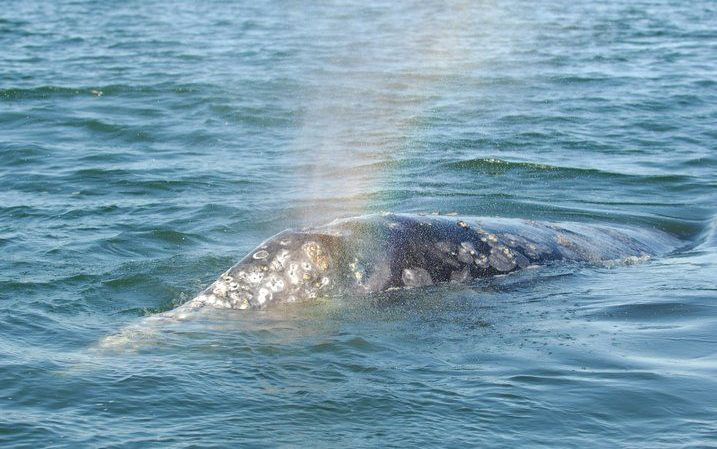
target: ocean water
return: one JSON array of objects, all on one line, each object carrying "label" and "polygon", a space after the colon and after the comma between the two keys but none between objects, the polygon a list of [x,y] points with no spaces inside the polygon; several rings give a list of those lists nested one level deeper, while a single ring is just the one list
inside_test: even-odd
[{"label": "ocean water", "polygon": [[[711,1],[463,1],[294,2],[4,1],[0,13],[0,440],[1,448],[278,447],[717,447],[717,4]],[[144,318],[186,302],[262,240],[283,229],[381,211],[446,213],[629,225],[666,231],[685,243],[676,252],[635,265],[564,267],[455,286],[401,292],[390,298],[334,298],[291,308],[242,312],[220,311],[137,334],[125,344],[108,350],[98,343]]]}]

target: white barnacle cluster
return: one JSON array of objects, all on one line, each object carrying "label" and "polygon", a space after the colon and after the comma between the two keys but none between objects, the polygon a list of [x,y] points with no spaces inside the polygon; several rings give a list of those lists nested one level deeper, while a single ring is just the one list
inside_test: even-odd
[{"label": "white barnacle cluster", "polygon": [[475,259],[475,264],[479,267],[483,269],[484,269],[488,268],[490,264],[489,263],[488,257],[484,254],[480,253],[482,254],[477,255]]},{"label": "white barnacle cluster", "polygon": [[[458,259],[462,262],[469,264],[474,264],[481,269],[485,269],[492,265],[490,257],[494,251],[494,246],[491,246],[491,253],[487,255],[478,251],[471,242],[465,242],[461,242],[458,252]],[[491,234],[480,240],[493,243],[497,246],[497,238]],[[459,278],[463,277],[463,275],[459,273],[452,274],[452,278],[458,277]]]},{"label": "white barnacle cluster", "polygon": [[457,256],[458,260],[464,263],[469,264],[473,262],[477,254],[477,252],[474,246],[471,242],[461,242],[459,247]]},{"label": "white barnacle cluster", "polygon": [[262,269],[258,267],[254,267],[246,272],[240,272],[239,275],[240,277],[245,279],[248,283],[252,285],[256,285],[260,283],[264,278],[264,273]]},{"label": "white barnacle cluster", "polygon": [[530,265],[530,261],[526,254],[533,258],[537,258],[549,250],[543,245],[537,245],[522,237],[507,233],[499,235],[494,234],[483,230],[479,230],[481,241],[487,244],[490,249],[489,253],[480,257],[477,264],[483,268],[491,267],[500,272],[508,272],[513,270],[517,267],[524,268]]},{"label": "white barnacle cluster", "polygon": [[466,249],[467,255],[470,255],[475,265],[482,269],[486,269],[491,267],[500,272],[508,272],[513,270],[518,266],[528,266],[528,260],[523,255],[516,251],[501,243],[497,235],[485,232],[481,233],[481,241],[487,244],[490,249],[488,253],[482,252],[478,253],[470,242],[465,242],[460,245]]},{"label": "white barnacle cluster", "polygon": [[329,268],[330,261],[329,256],[323,247],[314,241],[308,241],[302,245],[301,250],[303,256],[298,266],[290,266],[290,280],[297,285],[296,293],[305,298],[312,299],[318,296],[319,291],[330,284],[330,278],[324,275]]},{"label": "white barnacle cluster", "polygon": [[[472,242],[468,241],[464,241],[458,244],[447,241],[440,241],[435,244],[436,249],[441,256],[443,263],[451,267],[450,282],[464,282],[471,279],[471,268],[474,264],[481,267],[481,255]],[[406,278],[403,283],[406,284]]]},{"label": "white barnacle cluster", "polygon": [[[246,284],[232,276],[227,272],[220,277],[211,287],[211,292],[206,302],[209,305],[219,308],[226,308],[245,309],[249,307],[253,295],[241,287]],[[246,278],[246,273],[242,273],[245,280]]]},{"label": "white barnacle cluster", "polygon": [[545,256],[551,252],[550,248],[544,244],[535,242],[524,237],[508,233],[502,234],[502,236],[505,245],[513,249],[517,252],[522,252],[523,255],[528,257],[531,259],[538,259]]},{"label": "white barnacle cluster", "polygon": [[329,265],[329,256],[321,245],[314,241],[305,242],[300,248],[292,249],[292,240],[287,237],[268,245],[262,246],[243,262],[223,274],[211,287],[212,300],[206,303],[220,307],[229,307],[239,309],[254,307],[260,308],[271,302],[293,302],[308,298],[315,298],[320,290],[330,284],[330,278],[326,275]]},{"label": "white barnacle cluster", "polygon": [[533,242],[521,236],[519,236],[509,233],[503,233],[501,236],[505,244],[506,245],[512,248],[526,248],[531,247],[535,250],[539,250],[538,249],[537,245]]},{"label": "white barnacle cluster", "polygon": [[283,291],[285,286],[285,282],[283,278],[274,273],[273,273],[268,276],[265,286],[267,288],[272,292],[277,293]]},{"label": "white barnacle cluster", "polygon": [[491,246],[490,254],[488,258],[490,266],[501,272],[508,272],[513,270],[517,265],[514,254],[508,247],[500,245]]},{"label": "white barnacle cluster", "polygon": [[[475,266],[479,269],[484,270],[492,269],[498,272],[505,273],[513,271],[519,267],[523,268],[530,265],[530,259],[523,253],[530,242],[526,240],[509,234],[494,234],[477,226],[472,229],[477,233],[480,241],[483,245],[479,251],[473,242],[463,241],[455,248],[455,244],[447,242],[438,242],[436,245],[439,251],[449,257],[453,257],[465,267]],[[464,270],[452,270],[451,275],[451,280],[460,282],[470,277],[468,271]],[[534,245],[532,251],[537,254],[545,249]],[[459,221],[458,226],[468,228],[467,224]],[[446,260],[449,264],[454,265],[450,260]]]},{"label": "white barnacle cluster", "polygon": [[527,244],[524,248],[527,255],[534,259],[537,259],[546,254],[549,253],[549,249],[545,245],[533,243],[532,242]]},{"label": "white barnacle cluster", "polygon": [[[482,229],[476,228],[480,241],[484,244],[479,251],[473,241],[463,241],[459,243],[444,240],[436,242],[433,246],[437,254],[439,254],[444,265],[451,267],[450,282],[465,282],[471,280],[472,266],[485,271],[491,268],[497,272],[508,273],[519,267],[523,268],[530,265],[530,261],[519,248],[527,245],[528,241],[519,241],[515,239],[506,238],[506,236],[493,234]],[[404,287],[417,287],[431,284],[434,280],[425,268],[415,267],[408,267],[403,270],[401,276]],[[457,226],[468,229],[469,225],[465,222],[459,221]],[[537,252],[543,248],[534,247],[533,250]],[[351,265],[352,271],[357,272],[356,267]]]},{"label": "white barnacle cluster", "polygon": [[274,271],[281,271],[286,268],[288,262],[290,258],[290,252],[286,249],[281,248],[278,252],[274,259],[270,262],[270,268]]}]

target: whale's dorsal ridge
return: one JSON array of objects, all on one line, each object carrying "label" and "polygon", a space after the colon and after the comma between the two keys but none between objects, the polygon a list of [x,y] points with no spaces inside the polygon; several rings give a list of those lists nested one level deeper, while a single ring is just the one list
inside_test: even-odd
[{"label": "whale's dorsal ridge", "polygon": [[414,288],[449,282],[468,282],[477,278],[505,274],[528,267],[560,261],[592,263],[650,256],[663,252],[675,239],[658,231],[569,222],[555,223],[509,218],[476,217],[453,215],[430,215],[384,212],[364,216],[340,218],[321,226],[285,230],[268,239],[225,273],[193,301],[206,305],[235,308],[264,308],[276,303],[306,301],[333,290],[364,294],[398,288]]}]

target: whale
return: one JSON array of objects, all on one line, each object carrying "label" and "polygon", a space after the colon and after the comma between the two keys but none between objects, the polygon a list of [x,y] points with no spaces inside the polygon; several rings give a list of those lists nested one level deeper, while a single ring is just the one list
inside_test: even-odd
[{"label": "whale", "polygon": [[288,229],[268,238],[195,297],[173,311],[180,312],[209,307],[221,309],[264,309],[279,304],[301,303],[336,294],[366,295],[398,289],[420,288],[448,283],[469,283],[481,278],[505,275],[522,270],[559,263],[605,264],[610,263],[632,263],[670,252],[679,245],[679,240],[660,230],[618,225],[574,222],[549,222],[509,218],[384,213],[333,220],[330,224],[299,229]]}]

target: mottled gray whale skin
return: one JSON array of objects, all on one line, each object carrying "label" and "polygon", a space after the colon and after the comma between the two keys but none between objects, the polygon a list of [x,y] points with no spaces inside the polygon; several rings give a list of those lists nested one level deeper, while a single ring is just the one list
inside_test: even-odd
[{"label": "mottled gray whale skin", "polygon": [[551,223],[515,219],[399,214],[379,214],[336,220],[328,225],[300,230],[286,230],[270,238],[223,274],[196,298],[181,306],[181,311],[207,306],[236,309],[262,309],[274,304],[306,301],[328,293],[371,293],[397,288],[413,288],[448,282],[465,283],[475,279],[513,272],[530,266],[543,265],[558,261],[597,263],[645,258],[670,251],[677,246],[677,239],[659,231],[579,223]]}]

